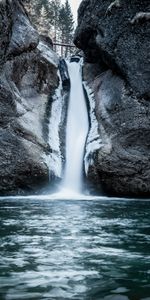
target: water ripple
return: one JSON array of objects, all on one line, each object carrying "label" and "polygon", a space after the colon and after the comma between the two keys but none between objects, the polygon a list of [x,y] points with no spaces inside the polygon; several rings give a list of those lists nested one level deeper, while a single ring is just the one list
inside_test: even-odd
[{"label": "water ripple", "polygon": [[0,235],[1,239],[0,250],[0,300],[45,299],[50,300],[57,299],[61,300],[65,299],[90,300],[124,300],[128,299],[133,300],[149,299],[150,295],[150,232],[149,227],[150,205],[149,201],[107,201],[109,200],[93,201],[67,201],[63,200],[53,201],[34,199],[1,199],[0,214]]}]

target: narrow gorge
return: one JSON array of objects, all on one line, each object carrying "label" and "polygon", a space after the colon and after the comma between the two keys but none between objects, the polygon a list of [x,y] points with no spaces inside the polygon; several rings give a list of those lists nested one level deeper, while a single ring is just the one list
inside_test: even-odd
[{"label": "narrow gorge", "polygon": [[[150,300],[150,84],[150,1],[144,0],[0,0],[0,300]],[[78,3],[78,19],[76,20]]]}]

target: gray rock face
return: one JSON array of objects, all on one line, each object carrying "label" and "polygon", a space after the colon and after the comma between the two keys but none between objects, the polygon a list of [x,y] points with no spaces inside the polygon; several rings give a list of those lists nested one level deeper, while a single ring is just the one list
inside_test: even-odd
[{"label": "gray rock face", "polygon": [[[149,41],[150,37],[150,28],[149,17],[146,18],[146,13],[150,11],[150,3],[146,0],[142,1],[138,0],[114,0],[116,1],[108,0],[105,1],[101,0],[83,0],[79,10],[78,25],[75,36],[75,44],[84,51],[88,61],[98,61],[100,57],[105,62],[107,66],[120,73],[127,81],[133,89],[137,92],[139,96],[150,97],[150,91],[149,80],[150,76],[149,64],[150,54],[150,45]],[[132,22],[139,12],[143,12],[143,18],[136,18],[137,21]]]},{"label": "gray rock face", "polygon": [[[49,182],[49,173],[48,158],[51,152],[48,142],[48,124],[52,98],[59,81],[57,74],[58,59],[56,55],[52,50],[47,42],[43,40],[39,43],[39,35],[33,27],[20,1],[15,0],[13,1],[2,1],[0,4],[0,65],[0,195],[31,193]],[[52,180],[55,175],[50,173]]]},{"label": "gray rock face", "polygon": [[[84,79],[94,100],[94,110],[98,126],[98,144],[93,134],[88,141],[87,149],[92,149],[90,153],[86,154],[86,161],[88,161],[88,168],[86,165],[87,178],[94,183],[97,188],[102,188],[108,193],[112,195],[123,196],[150,196],[150,84],[150,62],[149,58],[150,48],[150,30],[148,13],[149,7],[148,1],[140,1],[136,0],[130,1],[97,1],[83,0],[79,10],[78,26],[76,31],[75,40],[76,45],[84,51],[85,57],[90,64],[85,63],[84,72]],[[90,143],[97,146],[90,147]]]},{"label": "gray rock face", "polygon": [[12,29],[11,37],[8,50],[8,55],[15,54],[13,55],[19,54],[25,51],[28,51],[32,49],[35,49],[39,41],[39,36],[36,30],[32,27],[30,22],[26,14],[25,13],[24,9],[21,4],[22,3],[15,0],[13,3],[13,11],[15,11],[15,15],[13,12],[12,17],[12,26],[11,31]]}]

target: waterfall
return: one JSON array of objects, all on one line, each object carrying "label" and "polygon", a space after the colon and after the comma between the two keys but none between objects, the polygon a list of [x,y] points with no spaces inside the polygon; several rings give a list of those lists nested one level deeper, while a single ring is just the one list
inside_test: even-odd
[{"label": "waterfall", "polygon": [[80,62],[67,62],[71,85],[70,96],[68,111],[66,133],[66,165],[64,175],[64,179],[62,183],[62,188],[64,192],[69,193],[82,193],[83,169],[83,161],[85,145],[87,135],[89,127],[87,109],[83,90],[82,81],[82,75],[81,68],[82,70],[81,59]]}]

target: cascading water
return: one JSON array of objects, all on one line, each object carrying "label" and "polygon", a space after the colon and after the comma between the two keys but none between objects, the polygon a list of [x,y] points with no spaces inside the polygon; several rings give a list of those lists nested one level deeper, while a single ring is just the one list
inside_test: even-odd
[{"label": "cascading water", "polygon": [[81,59],[80,62],[69,62],[67,63],[70,79],[71,85],[70,98],[68,110],[67,124],[66,133],[66,165],[64,175],[64,179],[62,183],[62,193],[70,194],[81,193],[82,189],[83,173],[83,160],[85,144],[89,126],[87,109],[84,95],[82,83],[81,64]]}]

